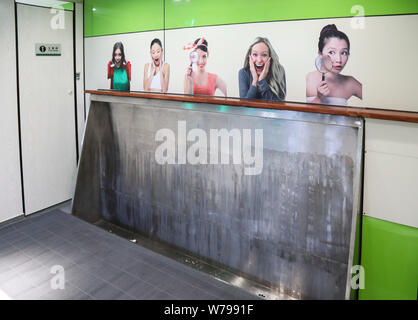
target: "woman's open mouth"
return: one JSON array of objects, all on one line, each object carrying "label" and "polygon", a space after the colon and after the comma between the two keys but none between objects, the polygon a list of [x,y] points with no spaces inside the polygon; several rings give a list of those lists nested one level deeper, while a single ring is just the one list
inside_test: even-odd
[{"label": "woman's open mouth", "polygon": [[159,58],[155,59],[154,60],[155,65],[158,65],[159,63]]},{"label": "woman's open mouth", "polygon": [[263,72],[264,66],[265,65],[259,65],[255,64],[256,73],[259,75]]}]

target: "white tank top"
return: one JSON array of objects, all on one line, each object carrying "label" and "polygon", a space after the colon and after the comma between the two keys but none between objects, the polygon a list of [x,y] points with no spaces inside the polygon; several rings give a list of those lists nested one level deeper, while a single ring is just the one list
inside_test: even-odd
[{"label": "white tank top", "polygon": [[[323,101],[322,102],[323,104],[327,104],[338,105],[347,106],[347,99],[343,98],[333,97],[324,97]],[[315,97],[307,97],[306,99],[308,103],[312,101]]]},{"label": "white tank top", "polygon": [[[162,70],[164,66],[164,61],[163,64],[162,64],[159,72],[154,76],[150,85],[150,89],[162,90],[161,85],[161,70]],[[148,71],[148,75],[146,76],[150,77],[151,68],[151,64],[149,64]]]}]

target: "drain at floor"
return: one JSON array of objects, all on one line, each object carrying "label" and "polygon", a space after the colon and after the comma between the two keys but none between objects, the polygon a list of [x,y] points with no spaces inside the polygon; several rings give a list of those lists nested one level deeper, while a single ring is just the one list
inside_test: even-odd
[{"label": "drain at floor", "polygon": [[230,285],[238,287],[260,298],[268,300],[290,300],[301,299],[296,292],[289,292],[284,288],[273,288],[241,276],[235,273],[229,268],[205,260],[177,247],[158,240],[152,239],[146,236],[130,230],[125,229],[121,227],[106,221],[100,220],[94,224],[101,228],[126,239],[136,244],[170,258],[176,261],[189,266],[192,268],[208,274],[218,280]]}]

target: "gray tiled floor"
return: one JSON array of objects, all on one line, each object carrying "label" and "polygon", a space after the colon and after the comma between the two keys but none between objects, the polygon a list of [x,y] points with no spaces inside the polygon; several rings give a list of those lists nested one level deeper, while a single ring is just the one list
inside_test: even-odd
[{"label": "gray tiled floor", "polygon": [[[221,282],[212,277],[166,257],[132,243],[93,225],[87,223],[59,209],[55,209],[14,223],[0,228],[0,293],[14,299],[113,299],[152,299],[189,300],[206,299],[210,300],[237,299],[257,299],[257,297],[240,289]],[[51,289],[51,280],[58,275],[51,272],[51,268],[58,265],[64,267],[65,289]]]}]

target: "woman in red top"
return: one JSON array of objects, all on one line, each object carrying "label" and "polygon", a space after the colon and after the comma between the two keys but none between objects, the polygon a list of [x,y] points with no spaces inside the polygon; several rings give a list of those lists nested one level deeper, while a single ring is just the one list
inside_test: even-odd
[{"label": "woman in red top", "polygon": [[131,65],[129,61],[126,61],[124,49],[123,45],[120,41],[114,44],[112,56],[112,60],[108,62],[107,69],[107,76],[110,81],[110,89],[122,91],[130,91],[131,71]]},{"label": "woman in red top", "polygon": [[[216,89],[220,89],[224,96],[227,96],[227,88],[225,82],[219,77],[215,74],[211,73],[208,73],[205,69],[209,53],[208,52],[208,44],[206,40],[198,38],[194,43],[195,47],[191,54],[191,62],[188,68],[185,76],[184,85],[184,93],[188,94],[209,95],[214,96]],[[194,56],[197,61],[193,61],[193,56]],[[193,63],[197,66],[194,69]]]}]

